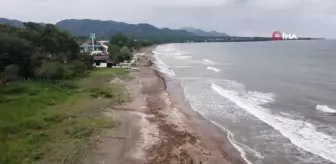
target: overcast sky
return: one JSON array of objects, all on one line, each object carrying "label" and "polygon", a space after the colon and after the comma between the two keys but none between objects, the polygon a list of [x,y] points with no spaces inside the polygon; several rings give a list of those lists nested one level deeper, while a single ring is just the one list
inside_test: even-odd
[{"label": "overcast sky", "polygon": [[177,28],[189,26],[206,30],[215,30],[226,33],[230,35],[247,36],[270,36],[274,30],[295,34],[299,37],[309,36],[314,37],[336,38],[336,0],[1,0],[0,11],[0,17],[22,20],[23,21],[32,21],[54,23],[62,19],[77,18],[82,19],[84,18],[93,19],[123,21],[129,23],[149,23],[161,27]]}]

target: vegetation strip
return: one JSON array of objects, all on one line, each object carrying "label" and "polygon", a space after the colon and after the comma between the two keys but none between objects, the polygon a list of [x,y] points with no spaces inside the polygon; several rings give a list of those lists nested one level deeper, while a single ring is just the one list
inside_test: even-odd
[{"label": "vegetation strip", "polygon": [[102,112],[109,107],[123,103],[128,100],[128,95],[124,91],[123,86],[109,83],[114,77],[121,77],[127,74],[127,70],[121,69],[103,69],[93,71],[85,78],[78,80],[61,81],[56,83],[46,82],[37,82],[33,81],[7,84],[6,87],[1,87],[0,93],[1,97],[0,110],[1,108],[0,123],[0,163],[5,164],[28,163],[74,163],[83,150],[92,143],[91,136],[100,131],[101,128],[110,128],[116,125],[114,121],[103,117]]},{"label": "vegetation strip", "polygon": [[[117,123],[103,115],[104,110],[120,104],[128,100],[128,95],[121,84],[110,83],[110,81],[117,77],[121,79],[127,77],[128,69],[93,69],[93,57],[85,53],[80,53],[79,40],[73,37],[67,32],[61,30],[50,24],[39,24],[28,21],[23,29],[5,25],[0,25],[0,151],[0,164],[14,164],[29,163],[68,164],[75,163],[83,152],[94,143],[94,136],[104,128],[113,128]],[[133,52],[143,45],[141,41],[135,41],[121,34],[111,38],[110,46],[117,48],[112,50],[110,57],[116,60],[130,60]]]}]

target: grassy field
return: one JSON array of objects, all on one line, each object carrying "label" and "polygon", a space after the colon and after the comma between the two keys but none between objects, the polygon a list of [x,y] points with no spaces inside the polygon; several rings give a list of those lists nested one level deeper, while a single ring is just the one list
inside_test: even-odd
[{"label": "grassy field", "polygon": [[103,128],[110,128],[116,126],[116,123],[102,114],[104,110],[110,108],[114,105],[120,104],[128,100],[128,95],[121,84],[111,84],[110,81],[115,77],[120,77],[127,76],[127,70],[123,69],[102,69],[93,71],[85,78],[75,80],[56,82],[35,82],[31,81],[8,84],[0,87],[0,164],[36,164],[40,163],[57,164],[70,164],[75,163],[82,153],[90,144],[94,142],[92,138],[96,134]]}]

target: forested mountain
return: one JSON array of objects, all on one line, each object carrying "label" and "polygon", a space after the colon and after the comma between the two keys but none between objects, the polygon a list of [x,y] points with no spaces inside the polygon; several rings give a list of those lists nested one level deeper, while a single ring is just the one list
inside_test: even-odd
[{"label": "forested mountain", "polygon": [[[69,32],[74,36],[87,36],[91,33],[95,33],[97,37],[104,37],[108,38],[113,35],[118,33],[122,33],[128,36],[139,39],[164,40],[188,39],[199,36],[189,31],[183,30],[175,30],[167,28],[158,28],[152,25],[146,23],[136,24],[130,24],[122,22],[110,21],[106,21],[86,19],[66,19],[56,23],[55,26],[61,29],[65,30]],[[0,18],[0,24],[7,24],[12,26],[21,28],[24,27],[23,22],[16,20],[12,20],[4,18]]]},{"label": "forested mountain", "polygon": [[185,27],[180,29],[183,30],[196,34],[197,36],[212,37],[225,37],[230,36],[224,33],[221,33],[216,31],[212,31],[208,32],[203,30],[190,27]]},{"label": "forested mountain", "polygon": [[[208,32],[198,29],[188,27],[188,28],[175,29],[163,28],[158,28],[152,25],[146,23],[136,24],[130,24],[122,22],[110,21],[106,21],[86,19],[66,19],[56,23],[55,26],[61,29],[65,30],[69,32],[74,36],[87,36],[91,33],[95,33],[98,38],[104,37],[107,38],[118,33],[122,33],[128,36],[139,39],[162,40],[178,41],[181,40],[192,40],[198,37],[222,37],[228,36],[227,34],[214,31]],[[22,22],[17,20],[12,20],[4,18],[0,18],[0,24],[7,24],[16,27],[22,28],[24,26]]]},{"label": "forested mountain", "polygon": [[20,28],[24,27],[24,25],[21,21],[8,19],[4,18],[0,18],[0,24],[6,24],[16,27]]},{"label": "forested mountain", "polygon": [[122,22],[108,21],[95,20],[85,19],[80,20],[72,19],[67,20],[63,20],[57,23],[56,22],[56,26],[60,28],[68,31],[76,36],[86,36],[90,33],[96,33],[96,37],[109,36],[113,35],[117,33],[122,33],[126,35],[131,36],[135,38],[148,39],[172,38],[179,37],[192,37],[197,36],[193,33],[182,30],[174,30],[166,28],[161,29],[149,24],[130,24]]}]

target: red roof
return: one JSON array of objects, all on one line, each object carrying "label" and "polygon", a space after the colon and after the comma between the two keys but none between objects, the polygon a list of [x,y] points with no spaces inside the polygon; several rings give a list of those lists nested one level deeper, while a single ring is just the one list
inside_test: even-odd
[{"label": "red roof", "polygon": [[110,57],[106,55],[96,55],[95,57],[94,55],[94,60],[97,61],[107,61],[107,63],[116,63],[108,58]]},{"label": "red roof", "polygon": [[110,58],[106,55],[96,55],[95,57],[94,55],[94,60],[101,60],[106,61]]}]

